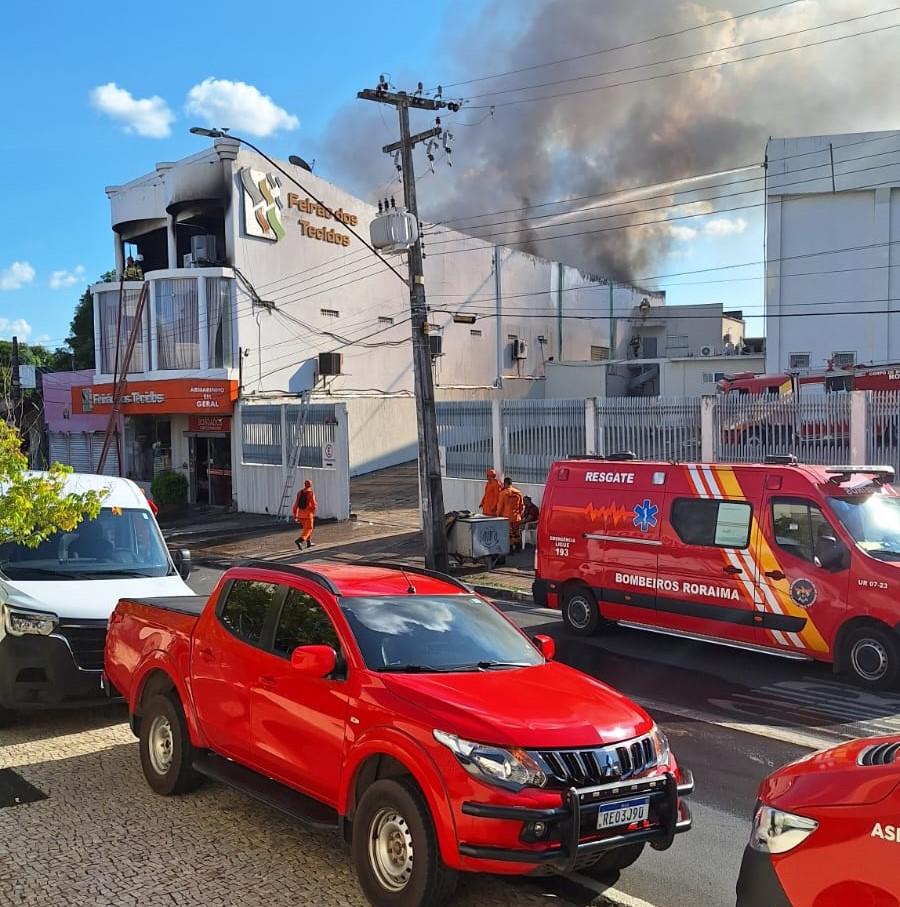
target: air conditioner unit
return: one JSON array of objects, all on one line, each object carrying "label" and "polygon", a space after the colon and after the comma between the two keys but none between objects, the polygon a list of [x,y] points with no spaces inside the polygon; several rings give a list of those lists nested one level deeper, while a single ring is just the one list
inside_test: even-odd
[{"label": "air conditioner unit", "polygon": [[700,355],[703,357],[710,357],[714,355],[714,352],[712,347],[708,345],[705,345],[700,348]]},{"label": "air conditioner unit", "polygon": [[190,268],[194,266],[194,260],[192,254],[185,254],[183,257],[183,268]]},{"label": "air conditioner unit", "polygon": [[322,377],[341,376],[342,354],[337,352],[321,352],[318,356],[318,374]]},{"label": "air conditioner unit", "polygon": [[442,346],[442,334],[433,333],[428,335],[430,354],[432,359],[439,357],[443,355]]},{"label": "air conditioner unit", "polygon": [[512,357],[516,360],[525,360],[528,356],[528,352],[527,341],[520,339],[513,340],[512,351]]},{"label": "air conditioner unit", "polygon": [[217,254],[217,241],[214,235],[206,234],[196,235],[191,237],[191,253],[193,261],[196,265],[210,265],[214,264],[218,261]]}]

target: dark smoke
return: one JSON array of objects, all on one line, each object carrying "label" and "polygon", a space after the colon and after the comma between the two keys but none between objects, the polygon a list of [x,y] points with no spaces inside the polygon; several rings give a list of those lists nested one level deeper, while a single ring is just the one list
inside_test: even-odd
[{"label": "dark smoke", "polygon": [[[422,216],[441,223],[483,212],[517,208],[558,198],[602,195],[636,185],[656,183],[762,160],[767,137],[897,128],[899,75],[888,46],[896,46],[897,32],[887,32],[744,63],[554,100],[497,107],[493,116],[480,107],[523,95],[504,95],[473,100],[457,115],[444,118],[455,137],[452,170],[439,160],[434,177],[428,172],[421,149],[417,155]],[[450,43],[443,74],[446,80],[497,72],[589,52],[731,16],[765,4],[752,0],[678,3],[667,0],[553,0],[525,4],[519,0],[493,0],[478,20],[459,26]],[[462,229],[476,236],[510,230],[490,239],[625,281],[651,272],[676,240],[670,225],[597,231],[664,217],[659,211],[565,226],[566,222],[611,213],[603,209],[561,216],[559,228],[538,229],[551,221],[534,219],[534,215],[573,210],[566,206],[528,212],[522,221],[478,229],[478,225],[517,217],[511,213],[466,221]],[[629,67],[795,30],[871,11],[871,4],[858,0],[809,1],[621,51],[446,90],[472,94]],[[394,111],[356,102],[338,114],[326,138],[335,178],[372,200],[392,175],[392,163],[379,149],[397,136]],[[531,91],[526,97],[590,87],[787,47],[900,21],[896,14],[678,63]],[[635,199],[612,212],[690,200],[683,194],[646,201]],[[722,208],[761,201],[760,193],[717,202]],[[700,218],[673,222],[690,231],[703,228]],[[581,232],[585,235],[549,241],[554,233]],[[745,218],[755,225],[761,219],[749,208]],[[429,120],[419,119],[412,128],[427,128]],[[720,187],[707,193],[719,195],[729,190]]]}]

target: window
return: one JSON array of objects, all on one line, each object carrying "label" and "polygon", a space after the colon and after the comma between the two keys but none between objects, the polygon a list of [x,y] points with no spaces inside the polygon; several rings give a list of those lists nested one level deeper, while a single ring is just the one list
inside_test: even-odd
[{"label": "window", "polygon": [[231,303],[232,279],[223,277],[207,277],[206,282],[208,346],[208,363],[210,368],[225,368],[232,366],[232,308]]},{"label": "window", "polygon": [[789,353],[789,369],[808,369],[810,366],[810,353]]},{"label": "window", "polygon": [[394,320],[392,317],[384,316],[380,316],[378,319],[378,324],[385,326],[390,326],[394,324]]},{"label": "window", "polygon": [[746,548],[749,542],[752,508],[748,503],[703,499],[678,499],[673,504],[671,514],[671,523],[680,540],[686,544],[710,547],[735,548]]},{"label": "window", "polygon": [[855,352],[851,351],[835,351],[832,356],[832,361],[835,368],[843,369],[852,368],[855,363]]},{"label": "window", "polygon": [[338,319],[340,316],[339,310],[337,310],[326,308],[321,308],[320,313],[321,317],[325,318],[334,319]]},{"label": "window", "polygon": [[724,372],[702,372],[702,383],[707,384],[711,384],[718,383],[719,381],[724,379]]},{"label": "window", "polygon": [[283,604],[274,640],[274,652],[288,658],[296,647],[309,645],[327,645],[339,652],[340,644],[334,626],[321,606],[308,594],[295,589],[290,589]]},{"label": "window", "polygon": [[787,552],[810,563],[816,564],[816,542],[820,536],[835,536],[834,531],[818,507],[802,500],[779,500],[772,503],[772,519],[776,544]]},{"label": "window", "polygon": [[483,332],[479,329],[470,329],[470,336],[475,337],[481,337]]},{"label": "window", "polygon": [[259,645],[262,639],[266,618],[270,608],[281,592],[280,587],[275,584],[238,580],[232,584],[220,614],[220,621],[232,634],[244,641],[254,645]]},{"label": "window", "polygon": [[608,346],[599,346],[591,345],[590,350],[590,357],[591,361],[607,361],[610,357],[610,350]]},{"label": "window", "polygon": [[156,280],[155,294],[157,345],[157,365],[160,370],[171,370],[196,369],[200,367],[198,281],[194,277]]},{"label": "window", "polygon": [[667,350],[670,355],[687,355],[689,348],[688,335],[667,335],[666,342],[667,346]]}]

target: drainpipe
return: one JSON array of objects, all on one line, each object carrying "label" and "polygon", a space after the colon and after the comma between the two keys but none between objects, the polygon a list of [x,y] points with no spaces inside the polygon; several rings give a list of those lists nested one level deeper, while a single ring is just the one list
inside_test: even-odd
[{"label": "drainpipe", "polygon": [[496,378],[495,385],[498,389],[503,387],[503,339],[502,306],[501,252],[500,247],[494,246],[494,255],[495,292],[496,314]]},{"label": "drainpipe", "polygon": [[563,295],[564,273],[564,266],[561,262],[557,263],[558,275],[557,298],[558,344],[557,361],[563,361]]},{"label": "drainpipe", "polygon": [[614,342],[614,284],[611,278],[609,281],[609,348],[610,352],[609,357],[611,360],[615,358],[613,350]]}]

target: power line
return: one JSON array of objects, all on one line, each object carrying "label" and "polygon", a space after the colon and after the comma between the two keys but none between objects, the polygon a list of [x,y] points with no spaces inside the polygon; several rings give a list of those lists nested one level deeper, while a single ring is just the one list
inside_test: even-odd
[{"label": "power line", "polygon": [[525,72],[589,58],[612,52],[631,48],[665,39],[679,36],[699,30],[731,22],[794,5],[801,0],[787,0],[789,1],[751,10],[741,14],[731,15],[712,21],[622,44],[608,47],[569,57],[521,67],[501,72],[443,84],[443,88],[450,88],[500,78]]},{"label": "power line", "polygon": [[708,70],[779,55],[887,31],[900,27],[900,23],[890,25],[807,43],[748,56],[734,60],[723,61],[666,73],[652,75],[594,87],[543,95],[536,97],[512,99],[489,105],[466,105],[467,109],[473,110],[502,107],[524,103],[532,103],[601,91]]}]

